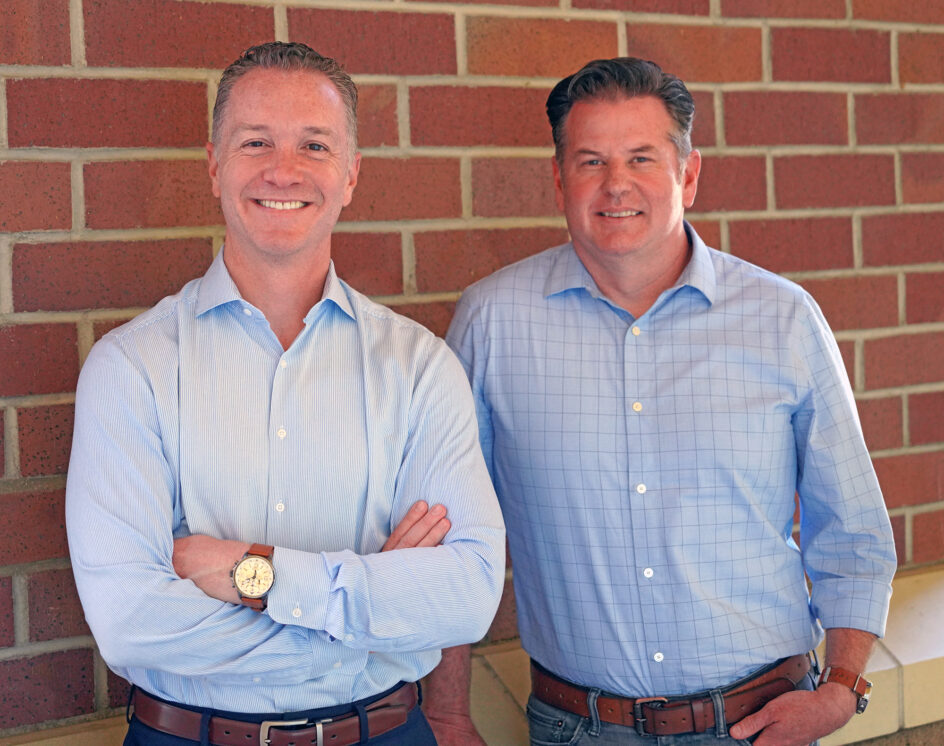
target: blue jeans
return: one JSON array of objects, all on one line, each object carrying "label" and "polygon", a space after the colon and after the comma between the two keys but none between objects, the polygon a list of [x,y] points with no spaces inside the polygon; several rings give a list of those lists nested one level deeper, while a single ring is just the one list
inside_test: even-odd
[{"label": "blue jeans", "polygon": [[[531,746],[565,745],[570,746],[750,746],[751,740],[732,739],[726,732],[719,733],[713,728],[703,733],[694,733],[666,736],[639,735],[634,728],[609,723],[597,720],[599,735],[592,735],[593,719],[580,716],[547,704],[531,696],[527,708]],[[813,690],[815,686],[814,674],[810,671],[798,685],[797,689]]]}]

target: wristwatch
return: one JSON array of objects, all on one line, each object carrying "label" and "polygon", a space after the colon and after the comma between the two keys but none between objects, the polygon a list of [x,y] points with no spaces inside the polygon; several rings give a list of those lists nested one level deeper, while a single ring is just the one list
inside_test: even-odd
[{"label": "wristwatch", "polygon": [[856,714],[860,714],[865,711],[871,695],[872,685],[864,676],[840,667],[831,666],[826,668],[822,673],[819,679],[819,686],[829,681],[841,684],[851,689],[856,695],[858,699],[856,710]]},{"label": "wristwatch", "polygon": [[274,546],[258,544],[253,544],[241,559],[237,561],[231,571],[231,580],[240,597],[241,603],[259,612],[263,611],[267,605],[267,595],[274,583],[275,577],[272,559],[274,552]]}]

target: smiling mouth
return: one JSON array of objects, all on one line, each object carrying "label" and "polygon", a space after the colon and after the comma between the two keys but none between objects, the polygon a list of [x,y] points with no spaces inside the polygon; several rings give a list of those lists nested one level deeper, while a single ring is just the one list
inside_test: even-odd
[{"label": "smiling mouth", "polygon": [[625,210],[614,212],[606,211],[602,211],[598,212],[598,215],[609,218],[620,218],[636,216],[642,214],[640,211],[630,210]]},{"label": "smiling mouth", "polygon": [[261,206],[266,208],[278,210],[295,210],[300,209],[311,203],[308,202],[300,201],[296,200],[292,201],[282,201],[262,199],[255,200],[255,202]]}]

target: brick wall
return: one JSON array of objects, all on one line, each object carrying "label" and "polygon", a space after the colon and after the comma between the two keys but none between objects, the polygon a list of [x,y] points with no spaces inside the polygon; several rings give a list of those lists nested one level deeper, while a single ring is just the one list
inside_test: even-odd
[{"label": "brick wall", "polygon": [[[552,83],[590,58],[626,54],[651,57],[689,82],[698,103],[695,138],[705,157],[701,188],[690,217],[709,243],[783,273],[808,287],[822,304],[840,342],[894,523],[901,562],[905,568],[944,560],[944,3],[897,0],[514,0],[423,3],[410,0],[241,0],[237,2],[161,0],[5,0],[0,15],[0,673],[0,735],[105,715],[121,702],[123,687],[106,669],[95,651],[72,588],[63,523],[63,499],[76,376],[92,341],[205,269],[222,238],[219,210],[210,196],[203,149],[218,71],[249,44],[273,38],[303,40],[343,61],[361,86],[362,181],[335,239],[336,265],[353,285],[443,333],[460,289],[497,267],[565,239],[563,220],[554,210],[543,99]],[[492,630],[493,639],[515,634],[510,598]]]}]

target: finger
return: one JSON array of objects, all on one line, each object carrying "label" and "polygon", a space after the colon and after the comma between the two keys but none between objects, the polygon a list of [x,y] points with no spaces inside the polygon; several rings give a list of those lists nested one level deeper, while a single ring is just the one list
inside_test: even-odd
[{"label": "finger", "polygon": [[[414,523],[400,540],[396,548],[411,548],[421,546],[433,546],[440,540],[436,540],[433,544],[423,543],[427,536],[431,534],[436,535],[441,529],[437,530],[436,527],[439,522],[445,519],[446,513],[445,507],[441,505],[435,505],[418,521]],[[442,532],[443,537],[446,532]]]},{"label": "finger", "polygon": [[415,544],[416,547],[431,547],[438,546],[446,536],[451,527],[451,523],[448,518],[443,517],[435,525],[430,528],[426,535]]},{"label": "finger", "polygon": [[428,504],[424,501],[417,501],[410,509],[393,531],[388,539],[385,543],[381,551],[388,551],[397,547],[403,538],[413,526],[427,514],[428,510]]},{"label": "finger", "polygon": [[744,718],[729,728],[729,734],[734,738],[740,740],[746,739],[759,731],[768,724],[768,719],[765,715],[763,707],[760,711]]}]

